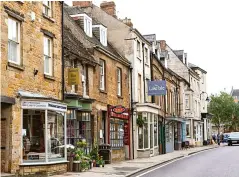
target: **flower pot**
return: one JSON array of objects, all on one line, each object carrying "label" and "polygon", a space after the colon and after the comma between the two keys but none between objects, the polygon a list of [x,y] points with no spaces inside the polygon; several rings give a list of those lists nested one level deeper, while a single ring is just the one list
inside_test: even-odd
[{"label": "flower pot", "polygon": [[81,169],[81,165],[80,161],[73,161],[73,172],[79,172],[83,169]]},{"label": "flower pot", "polygon": [[98,166],[102,168],[102,165],[100,165]]}]

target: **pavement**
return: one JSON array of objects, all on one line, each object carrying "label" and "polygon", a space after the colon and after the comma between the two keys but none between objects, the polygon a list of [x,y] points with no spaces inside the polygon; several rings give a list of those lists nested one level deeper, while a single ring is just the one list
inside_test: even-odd
[{"label": "pavement", "polygon": [[[62,177],[64,176],[77,177],[127,177],[132,176],[138,173],[154,167],[168,162],[173,160],[178,159],[203,151],[220,147],[220,146],[216,145],[208,145],[210,146],[206,146],[191,148],[184,150],[176,151],[169,153],[148,158],[139,158],[132,160],[125,161],[104,165],[106,166],[102,168],[96,167],[88,171],[79,173],[69,172],[62,175],[54,175],[54,177]],[[224,146],[222,144],[221,147]]]},{"label": "pavement", "polygon": [[239,146],[228,146],[223,148],[218,148],[212,151],[207,151],[183,158],[177,161],[175,161],[166,165],[162,165],[136,175],[131,176],[134,177],[189,177],[239,177]]}]

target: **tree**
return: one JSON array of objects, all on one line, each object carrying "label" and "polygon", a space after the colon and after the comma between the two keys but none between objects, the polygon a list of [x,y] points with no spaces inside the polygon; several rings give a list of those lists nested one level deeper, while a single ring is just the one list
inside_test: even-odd
[{"label": "tree", "polygon": [[211,100],[209,104],[209,112],[214,115],[213,116],[212,119],[212,123],[217,127],[218,131],[219,134],[220,132],[220,127],[223,125],[231,125],[232,121],[232,117],[234,112],[235,104],[233,98],[228,94],[224,92],[221,92],[220,94],[216,96],[212,95],[211,98]]},{"label": "tree", "polygon": [[237,103],[235,103],[234,106],[233,113],[231,121],[230,127],[229,127],[231,131],[238,131],[239,125],[239,104]]}]

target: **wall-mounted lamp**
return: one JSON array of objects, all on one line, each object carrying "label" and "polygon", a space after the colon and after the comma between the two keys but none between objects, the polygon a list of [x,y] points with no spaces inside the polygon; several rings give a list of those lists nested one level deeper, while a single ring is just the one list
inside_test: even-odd
[{"label": "wall-mounted lamp", "polygon": [[209,102],[210,100],[207,93],[206,92],[202,92],[200,95],[200,101],[201,99],[201,95],[205,93],[207,96],[206,100],[205,101]]},{"label": "wall-mounted lamp", "polygon": [[37,71],[34,67],[34,74],[33,72],[34,76],[35,77],[38,73],[38,69]]}]

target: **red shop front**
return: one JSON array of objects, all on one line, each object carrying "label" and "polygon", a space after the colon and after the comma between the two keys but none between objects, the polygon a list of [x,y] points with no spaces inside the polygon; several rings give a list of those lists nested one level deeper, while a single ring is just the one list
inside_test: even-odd
[{"label": "red shop front", "polygon": [[122,105],[119,105],[115,106],[108,106],[108,132],[108,141],[111,146],[112,150],[112,161],[119,161],[126,160],[130,159],[131,155],[130,146],[130,113],[129,109],[122,106]]}]

